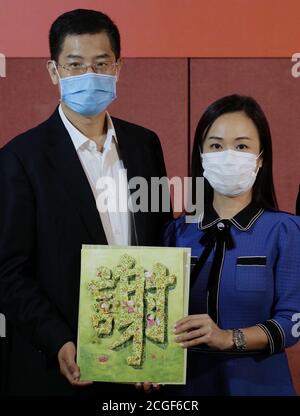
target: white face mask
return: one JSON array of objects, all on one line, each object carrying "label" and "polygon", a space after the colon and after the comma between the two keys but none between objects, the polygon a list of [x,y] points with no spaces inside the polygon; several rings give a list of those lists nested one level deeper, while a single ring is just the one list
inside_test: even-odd
[{"label": "white face mask", "polygon": [[245,193],[251,189],[255,181],[259,169],[256,165],[256,161],[262,153],[262,151],[257,157],[254,153],[235,151],[237,150],[224,150],[226,151],[203,153],[201,154],[202,158],[202,163],[204,171],[203,175],[208,181],[214,190],[226,196],[236,196]]}]

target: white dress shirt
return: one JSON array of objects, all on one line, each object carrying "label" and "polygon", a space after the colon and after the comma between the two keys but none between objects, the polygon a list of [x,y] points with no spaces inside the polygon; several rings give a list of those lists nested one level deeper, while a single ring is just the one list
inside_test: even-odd
[{"label": "white dress shirt", "polygon": [[[75,148],[90,185],[93,192],[107,241],[109,245],[130,245],[131,239],[131,231],[130,214],[128,210],[128,185],[126,172],[123,163],[118,154],[116,133],[111,119],[108,113],[106,113],[107,121],[107,133],[102,152],[98,152],[96,143],[80,132],[66,117],[60,104],[59,109],[60,117],[70,136]],[[112,179],[117,186],[116,188],[110,184]],[[104,184],[100,182],[104,180]],[[120,182],[119,178],[123,179]]]}]

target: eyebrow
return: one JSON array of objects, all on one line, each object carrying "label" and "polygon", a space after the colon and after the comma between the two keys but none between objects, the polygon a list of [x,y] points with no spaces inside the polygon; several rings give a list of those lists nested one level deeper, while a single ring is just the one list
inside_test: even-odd
[{"label": "eyebrow", "polygon": [[241,140],[250,140],[252,139],[246,136],[242,136],[240,137],[235,138],[236,141]]},{"label": "eyebrow", "polygon": [[[73,54],[69,54],[68,53],[67,58],[74,59],[85,59],[80,55]],[[100,55],[98,55],[94,57],[94,59],[105,58],[110,57],[110,55],[106,53]]]},{"label": "eyebrow", "polygon": [[[244,140],[250,140],[252,139],[246,136],[240,136],[242,137],[238,137],[234,139],[235,141]],[[215,136],[212,136],[208,137],[208,140],[221,140],[219,141],[225,140],[221,137]]]}]

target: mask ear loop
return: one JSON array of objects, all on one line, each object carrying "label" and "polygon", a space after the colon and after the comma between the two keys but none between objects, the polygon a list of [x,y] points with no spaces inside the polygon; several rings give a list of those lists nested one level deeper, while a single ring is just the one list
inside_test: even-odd
[{"label": "mask ear loop", "polygon": [[[258,160],[262,154],[263,153],[263,149],[256,158],[256,160]],[[255,172],[256,177],[260,168],[258,165],[256,172],[255,170]]]},{"label": "mask ear loop", "polygon": [[[60,77],[56,63],[53,59],[52,61],[57,75],[59,81],[60,87],[60,95],[61,95],[62,95],[62,90],[61,77]],[[62,100],[61,96],[60,97],[60,99],[59,100],[61,104]]]},{"label": "mask ear loop", "polygon": [[59,80],[61,79],[60,75],[59,74],[55,60],[50,61],[53,63],[55,70],[55,71],[57,75]]},{"label": "mask ear loop", "polygon": [[263,151],[263,149],[256,158],[256,160],[262,155]]},{"label": "mask ear loop", "polygon": [[116,77],[116,82],[120,81],[119,80],[119,76],[121,68],[121,60],[122,60],[120,56],[119,59],[116,61],[115,66],[115,70],[116,72],[114,76]]}]

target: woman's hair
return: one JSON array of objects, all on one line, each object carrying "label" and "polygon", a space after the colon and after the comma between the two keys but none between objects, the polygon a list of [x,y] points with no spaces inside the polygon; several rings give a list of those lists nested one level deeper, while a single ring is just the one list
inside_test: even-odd
[{"label": "woman's hair", "polygon": [[[203,149],[203,143],[210,128],[216,119],[225,113],[243,112],[252,120],[258,130],[260,143],[260,152],[262,151],[263,162],[262,166],[259,170],[253,188],[253,193],[252,200],[260,204],[262,208],[273,210],[278,210],[278,206],[273,182],[272,169],[272,149],[271,134],[268,122],[263,111],[257,102],[251,97],[236,95],[230,95],[219,99],[211,104],[206,110],[200,119],[197,126],[195,134],[192,157],[193,202],[197,201],[195,193],[196,189],[195,183],[197,177],[203,176],[203,172],[202,161],[200,155]],[[205,203],[211,203],[213,199],[213,189],[205,178],[204,193]]]}]

